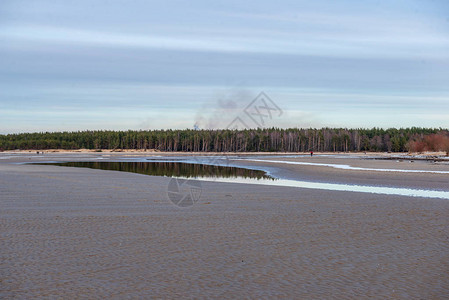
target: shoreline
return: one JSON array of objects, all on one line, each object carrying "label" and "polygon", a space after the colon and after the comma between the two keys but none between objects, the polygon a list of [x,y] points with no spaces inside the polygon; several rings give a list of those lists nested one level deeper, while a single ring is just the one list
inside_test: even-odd
[{"label": "shoreline", "polygon": [[[331,295],[337,298],[356,298],[361,294],[381,298],[441,298],[448,293],[449,273],[449,254],[446,247],[449,207],[449,200],[441,199],[317,189],[201,181],[201,198],[192,206],[182,209],[171,202],[168,195],[171,178],[85,168],[71,168],[18,163],[55,159],[65,161],[80,161],[102,157],[101,161],[129,161],[130,156],[138,159],[148,154],[122,153],[118,155],[97,153],[52,153],[45,155],[2,155],[10,158],[0,160],[0,208],[2,212],[1,231],[4,235],[0,268],[7,270],[7,278],[3,277],[0,296],[4,298],[75,298],[80,295],[95,295],[100,298],[122,297],[143,298],[148,295],[159,298],[168,294],[198,298],[225,295],[232,298],[253,297],[262,293],[290,298],[314,298],[318,295]],[[448,177],[440,174],[403,174],[333,169],[323,166],[276,164],[236,159],[235,164],[242,166],[264,166],[289,178],[377,185],[396,185],[418,188],[443,188],[447,190]],[[360,156],[318,156],[284,157],[286,161],[348,164],[357,167],[416,169],[424,167],[424,163],[397,162],[390,160],[368,160]],[[449,166],[425,163],[426,169],[449,170]]]},{"label": "shoreline", "polygon": [[[443,298],[449,292],[447,237],[449,201],[441,199],[314,189],[214,182],[201,182],[201,199],[189,208],[176,207],[168,198],[168,188],[172,178],[84,168],[70,168],[14,163],[39,161],[52,155],[13,155],[10,160],[0,160],[0,206],[2,213],[1,231],[4,235],[0,268],[7,270],[0,293],[3,298],[73,298],[79,295],[95,295],[100,298],[122,297],[143,298],[148,294],[158,298],[168,294],[196,298],[226,295],[233,298],[250,297],[263,293],[288,298],[312,298],[329,295],[338,298],[357,298],[360,294],[380,298]],[[281,165],[241,160],[240,165],[267,165],[288,177],[379,184],[396,184],[418,187],[447,187],[447,176],[435,174],[377,174],[373,172],[342,170],[316,166]],[[319,163],[343,163],[358,166],[421,168],[424,164],[327,156],[284,158],[289,161],[315,161]],[[52,156],[71,161],[97,155],[78,153],[66,156],[56,153]],[[425,164],[428,168],[449,170],[447,165]]]},{"label": "shoreline", "polygon": [[[74,150],[66,149],[30,149],[24,150],[18,149],[16,150],[6,150],[0,151],[0,153],[30,153],[37,152],[50,153],[133,153],[154,154],[173,155],[177,154],[188,155],[197,155],[206,154],[210,155],[215,154],[264,155],[309,155],[311,151],[301,152],[283,152],[279,151],[273,152],[204,152],[172,151],[166,152],[153,149],[122,149],[118,150],[106,149],[72,149]],[[425,156],[449,156],[443,151],[408,152],[387,152],[359,151],[345,152],[341,151],[331,152],[327,151],[323,152],[313,151],[313,155],[345,155],[368,155],[389,156],[402,155]]]},{"label": "shoreline", "polygon": [[147,153],[97,153],[87,152],[81,153],[63,152],[36,155],[32,153],[13,153],[9,155],[0,155],[0,163],[12,164],[19,163],[48,162],[130,162],[149,163],[176,159],[176,161],[187,163],[191,162],[209,165],[220,164],[230,166],[262,170],[271,174],[275,177],[281,179],[333,184],[389,187],[394,188],[407,188],[447,190],[449,166],[446,159],[441,161],[411,158],[407,159],[403,157],[377,156],[366,154],[319,154],[312,157],[306,154],[290,153],[273,153],[269,156],[262,153],[247,153],[243,155],[223,153],[159,153],[151,155]]}]

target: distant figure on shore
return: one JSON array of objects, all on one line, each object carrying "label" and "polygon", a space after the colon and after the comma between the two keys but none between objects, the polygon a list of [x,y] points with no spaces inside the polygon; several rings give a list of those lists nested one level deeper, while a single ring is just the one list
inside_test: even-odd
[{"label": "distant figure on shore", "polygon": [[313,151],[311,151],[310,154],[311,158],[313,155]]}]

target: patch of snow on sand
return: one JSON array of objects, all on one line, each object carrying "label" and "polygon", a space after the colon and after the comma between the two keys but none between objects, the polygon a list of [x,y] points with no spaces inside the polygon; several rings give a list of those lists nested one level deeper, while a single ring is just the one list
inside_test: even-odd
[{"label": "patch of snow on sand", "polygon": [[353,167],[349,165],[341,164],[328,164],[320,163],[302,162],[286,161],[270,160],[248,159],[248,161],[261,162],[275,163],[288,164],[299,165],[318,166],[329,167],[337,169],[352,170],[368,171],[387,172],[391,172],[414,173],[426,173],[445,174],[449,174],[449,171],[425,170],[417,170],[395,169],[381,169],[373,168]]}]

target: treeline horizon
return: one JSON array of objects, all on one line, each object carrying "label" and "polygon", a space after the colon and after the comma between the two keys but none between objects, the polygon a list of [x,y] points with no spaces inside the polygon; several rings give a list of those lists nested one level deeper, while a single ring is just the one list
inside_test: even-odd
[{"label": "treeline horizon", "polygon": [[412,127],[399,129],[393,128],[386,129],[378,128],[364,129],[332,128],[310,129],[298,128],[281,129],[277,128],[267,128],[236,130],[217,129],[213,130],[195,130],[191,129],[177,130],[134,130],[120,131],[102,130],[92,131],[50,132],[10,134],[0,135],[0,151],[13,150],[47,150],[54,149],[75,150],[80,149],[103,150],[123,150],[134,149],[173,152],[181,151],[186,152],[306,152],[310,151],[323,152],[344,152],[367,151],[402,152],[409,151],[417,141],[421,141],[428,135],[438,135],[445,139],[449,138],[449,129]]}]

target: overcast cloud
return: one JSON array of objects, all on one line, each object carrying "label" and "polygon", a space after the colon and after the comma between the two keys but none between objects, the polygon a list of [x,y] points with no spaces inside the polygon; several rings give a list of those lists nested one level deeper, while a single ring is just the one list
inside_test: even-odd
[{"label": "overcast cloud", "polygon": [[[0,132],[49,131],[95,129],[133,129],[192,128],[197,120],[204,120],[200,127],[224,127],[261,91],[265,91],[285,113],[273,126],[286,127],[332,126],[345,127],[399,127],[414,126],[449,127],[449,1],[244,1],[159,1],[7,1],[0,2]],[[216,116],[222,101],[233,101],[234,105],[212,123],[207,121]]]}]

